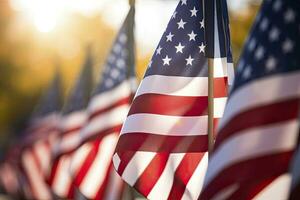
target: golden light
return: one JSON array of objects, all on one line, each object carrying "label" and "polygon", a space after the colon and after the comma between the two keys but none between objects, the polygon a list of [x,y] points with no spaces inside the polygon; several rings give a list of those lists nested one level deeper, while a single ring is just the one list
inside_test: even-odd
[{"label": "golden light", "polygon": [[56,26],[59,21],[63,19],[64,15],[65,6],[63,2],[64,1],[56,0],[12,0],[12,5],[15,9],[25,13],[28,18],[33,22],[37,30],[41,32],[49,32],[53,30]]}]

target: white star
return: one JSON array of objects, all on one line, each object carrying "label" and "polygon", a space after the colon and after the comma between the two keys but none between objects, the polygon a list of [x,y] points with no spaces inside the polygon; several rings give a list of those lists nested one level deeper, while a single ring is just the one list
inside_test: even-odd
[{"label": "white star", "polygon": [[269,37],[270,41],[274,41],[278,39],[279,37],[279,33],[280,35],[279,29],[275,27],[273,27],[269,34]]},{"label": "white star", "polygon": [[264,48],[261,46],[257,48],[259,49],[256,50],[254,57],[255,55],[256,60],[261,60],[259,59],[263,58],[264,54]]},{"label": "white star", "polygon": [[198,10],[197,11],[195,7],[194,6],[193,10],[190,10],[191,14],[191,17],[195,16],[196,18]]},{"label": "white star", "polygon": [[200,46],[198,46],[199,48],[199,53],[203,52],[204,54],[205,52],[205,46],[203,42],[202,42]]},{"label": "white star", "polygon": [[282,4],[281,0],[277,0],[273,5],[273,10],[275,11],[279,11],[281,8]]},{"label": "white star", "polygon": [[244,68],[245,62],[243,59],[241,59],[238,64],[237,69],[240,73]]},{"label": "white star", "polygon": [[151,68],[153,61],[151,60],[148,65],[148,68]]},{"label": "white star", "polygon": [[172,19],[175,19],[176,17],[177,12],[175,11],[172,16]]},{"label": "white star", "polygon": [[288,53],[289,52],[293,49],[294,45],[292,41],[290,39],[286,39],[283,43],[282,48],[284,52],[284,53]]},{"label": "white star", "polygon": [[124,44],[126,41],[127,43],[127,38],[126,33],[125,35],[124,33],[120,35],[119,40],[120,42]]},{"label": "white star", "polygon": [[105,85],[108,87],[111,87],[113,84],[113,80],[112,79],[108,79],[105,81]]},{"label": "white star", "polygon": [[163,65],[170,65],[170,62],[172,59],[168,57],[168,55],[166,55],[166,57],[162,59],[163,61]]},{"label": "white star", "polygon": [[184,29],[184,25],[187,23],[185,22],[181,19],[177,24],[178,24],[178,29],[182,28],[183,29]]},{"label": "white star", "polygon": [[249,66],[245,67],[245,70],[244,70],[242,75],[244,79],[246,79],[250,77],[252,71],[250,66],[248,65]]},{"label": "white star", "polygon": [[187,0],[181,0],[181,5],[187,5]]},{"label": "white star", "polygon": [[204,20],[203,18],[201,22],[200,20],[200,28],[204,28]]},{"label": "white star", "polygon": [[176,47],[175,45],[176,51],[176,53],[181,52],[179,53],[183,53],[183,48],[186,46],[182,46],[180,42]]},{"label": "white star", "polygon": [[161,53],[162,48],[163,47],[159,46],[156,51],[156,55],[160,55]]},{"label": "white star", "polygon": [[189,55],[189,57],[185,59],[187,63],[185,64],[187,65],[191,65],[192,67],[192,63],[194,59],[190,56],[192,55]]},{"label": "white star", "polygon": [[267,29],[269,22],[267,18],[264,18],[261,22],[259,28],[260,26],[260,30],[262,31],[265,31]]},{"label": "white star", "polygon": [[276,67],[277,62],[275,58],[273,57],[269,57],[266,62],[266,69],[269,71],[271,71],[275,69]]},{"label": "white star", "polygon": [[120,68],[124,67],[125,65],[125,61],[122,59],[118,59],[116,63],[117,67]]},{"label": "white star", "polygon": [[172,37],[175,35],[170,32],[166,37],[167,37],[167,41],[166,39],[167,43],[168,41],[172,41]]},{"label": "white star", "polygon": [[195,37],[198,35],[196,34],[192,31],[190,34],[186,34],[189,36],[189,41],[194,40],[195,42]]},{"label": "white star", "polygon": [[286,23],[289,23],[294,21],[295,19],[295,12],[291,9],[287,10],[284,14],[284,19]]},{"label": "white star", "polygon": [[115,79],[120,75],[120,71],[115,68],[114,68],[111,73],[111,76]]},{"label": "white star", "polygon": [[248,49],[250,50],[248,51],[253,51],[256,45],[256,39],[254,38],[252,38],[249,43]]}]

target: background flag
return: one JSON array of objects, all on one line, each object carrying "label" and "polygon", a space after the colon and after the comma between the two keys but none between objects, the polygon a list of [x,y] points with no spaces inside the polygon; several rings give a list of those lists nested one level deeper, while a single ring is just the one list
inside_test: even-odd
[{"label": "background flag", "polygon": [[51,186],[54,193],[61,198],[73,198],[74,190],[71,175],[69,170],[70,166],[70,162],[72,158],[73,152],[79,145],[80,141],[80,131],[83,126],[86,122],[87,117],[86,108],[89,98],[93,81],[92,76],[92,68],[93,62],[90,48],[87,48],[87,54],[86,59],[79,76],[77,80],[63,109],[62,117],[60,121],[60,135],[56,141],[54,146],[53,153],[53,162],[51,172],[49,179],[49,183]]},{"label": "background flag", "polygon": [[58,132],[58,128],[59,114],[61,107],[61,101],[62,97],[61,92],[61,81],[60,74],[56,72],[55,76],[50,86],[41,100],[37,108],[34,113],[24,137],[23,142],[24,147],[21,156],[21,163],[22,167],[30,188],[33,199],[39,199],[43,200],[52,198],[48,185],[46,183],[46,177],[48,176],[50,163],[51,159],[51,151],[53,142],[57,136]]},{"label": "background flag", "polygon": [[299,14],[300,6],[298,2],[290,0],[276,0],[272,1],[264,1],[242,55],[238,67],[238,72],[222,119],[219,125],[217,137],[213,153],[208,168],[203,191],[200,199],[251,199],[255,198],[270,199],[286,199],[288,194],[290,178],[287,174],[291,156],[294,151],[298,135],[299,121],[298,123],[300,92],[300,60],[298,54],[300,52],[299,27],[300,18]]},{"label": "background flag", "polygon": [[[207,59],[205,55],[206,43],[204,39],[204,32],[203,1],[195,0],[191,1],[181,0],[172,16],[170,21],[149,64],[145,75],[136,94],[127,118],[123,126],[113,159],[114,165],[118,173],[127,183],[149,199],[197,199],[200,193],[208,160],[208,137],[207,133],[208,115],[207,111],[208,105],[208,76]],[[225,96],[227,83],[223,88],[219,88],[218,92]],[[218,71],[221,77],[226,76],[220,65]],[[215,109],[221,115],[223,110]]]},{"label": "background flag", "polygon": [[71,164],[71,169],[74,179],[75,185],[83,195],[90,199],[119,199],[123,185],[121,180],[113,169],[111,160],[120,130],[129,108],[135,87],[136,89],[134,66],[135,68],[134,39],[133,31],[134,21],[134,7],[131,7],[126,19],[117,36],[104,68],[102,78],[95,90],[88,107],[88,120],[81,133],[83,145],[76,151]]}]

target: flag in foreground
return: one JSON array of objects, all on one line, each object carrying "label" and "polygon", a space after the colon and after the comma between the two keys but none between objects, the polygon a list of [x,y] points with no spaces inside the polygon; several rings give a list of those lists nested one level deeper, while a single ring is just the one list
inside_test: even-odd
[{"label": "flag in foreground", "polygon": [[112,166],[112,157],[120,130],[129,108],[135,87],[135,73],[134,69],[135,65],[133,32],[135,7],[131,7],[126,19],[117,36],[105,65],[102,78],[95,90],[88,107],[88,121],[80,133],[84,144],[76,151],[71,164],[71,171],[73,175],[75,184],[83,195],[90,199],[119,199],[122,192],[123,183],[114,170]]},{"label": "flag in foreground", "polygon": [[290,178],[287,174],[291,156],[294,151],[298,135],[299,120],[298,122],[300,93],[300,63],[299,54],[300,50],[299,27],[300,18],[299,14],[300,8],[299,2],[291,0],[269,0],[264,2],[257,18],[238,65],[238,72],[225,109],[224,115],[218,127],[218,132],[213,154],[209,163],[203,191],[200,199],[251,199],[255,198],[272,199],[286,199],[288,194]]},{"label": "flag in foreground", "polygon": [[[135,96],[127,118],[122,129],[113,159],[114,166],[119,174],[127,183],[149,199],[197,199],[201,190],[207,166],[208,136],[207,128],[208,120],[208,73],[207,60],[205,56],[203,1],[199,0],[181,0],[178,5],[169,23],[149,64],[145,75]],[[226,65],[217,65],[215,70],[221,78],[227,75]],[[222,116],[225,100],[222,105],[218,106],[218,117]],[[225,82],[219,91],[222,97],[226,96]]]}]

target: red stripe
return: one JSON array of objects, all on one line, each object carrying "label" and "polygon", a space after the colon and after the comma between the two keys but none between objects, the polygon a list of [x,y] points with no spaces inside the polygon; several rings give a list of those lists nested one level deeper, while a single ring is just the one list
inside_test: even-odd
[{"label": "red stripe", "polygon": [[83,163],[77,173],[77,174],[74,175],[74,184],[78,187],[79,187],[87,173],[89,169],[93,163],[95,158],[96,157],[99,150],[99,147],[101,140],[97,140],[92,143],[92,147],[89,152],[88,154],[85,158]]},{"label": "red stripe", "polygon": [[265,188],[273,182],[277,177],[271,177],[271,178],[264,180],[255,180],[250,182],[244,183],[243,183],[242,187],[238,187],[240,188],[234,192],[228,199],[246,199],[250,200],[252,199]]},{"label": "red stripe", "polygon": [[198,116],[207,115],[208,97],[206,96],[189,97],[185,96],[176,96],[157,94],[143,94],[135,98],[128,115],[139,113],[147,113],[164,115],[179,116]]},{"label": "red stripe", "polygon": [[234,117],[226,124],[224,128],[221,129],[218,135],[214,148],[215,151],[220,145],[223,141],[236,134],[242,130],[269,124],[277,123],[297,118],[298,116],[298,111],[300,108],[299,104],[300,98],[296,98],[280,102],[269,105],[262,106],[240,113]]},{"label": "red stripe", "polygon": [[63,137],[65,136],[68,136],[78,132],[79,131],[80,131],[83,126],[83,124],[77,126],[70,128],[69,128],[65,130],[64,129],[62,133]]},{"label": "red stripe", "polygon": [[55,159],[52,163],[51,169],[50,171],[50,175],[47,180],[47,183],[51,186],[53,186],[53,182],[55,178],[58,168],[59,163],[60,161],[60,157],[59,159]]},{"label": "red stripe", "polygon": [[122,176],[122,175],[124,171],[131,159],[135,154],[135,152],[133,151],[125,151],[123,152],[117,152],[118,155],[121,159],[120,163],[118,167],[117,171],[120,176]]},{"label": "red stripe", "polygon": [[113,127],[108,128],[104,130],[103,129],[93,132],[88,133],[90,134],[90,136],[83,139],[85,140],[81,142],[80,146],[84,144],[86,142],[95,140],[99,140],[108,135],[108,134],[115,133],[119,133],[121,131],[122,125],[123,124],[118,124],[120,125],[117,125]]},{"label": "red stripe", "polygon": [[[206,152],[208,148],[208,140],[207,135],[185,136],[160,135],[144,133],[129,133],[125,134],[122,134],[119,139],[116,150],[117,152],[126,151],[140,151],[168,153],[202,152]],[[174,148],[174,145],[181,143],[178,145]]]},{"label": "red stripe", "polygon": [[183,195],[186,188],[187,183],[188,183],[194,172],[204,155],[204,153],[187,153],[182,160],[175,172],[173,184],[170,193],[168,197],[168,200],[177,200],[181,199]]},{"label": "red stripe", "polygon": [[[109,178],[110,172],[109,174],[111,167],[112,169],[112,161],[111,163],[107,170],[105,178],[97,192],[96,195],[93,199],[97,200],[101,200],[105,198],[104,197],[105,192],[108,188],[107,189],[108,185]],[[115,192],[117,192],[116,190]]]},{"label": "red stripe", "polygon": [[212,197],[220,192],[225,188],[233,184],[237,184],[243,187],[243,185],[256,180],[264,181],[272,178],[277,177],[288,171],[289,164],[293,153],[293,151],[288,151],[286,152],[281,152],[277,154],[267,155],[243,161],[232,165],[224,169],[218,174],[215,177],[203,190],[199,199],[203,200],[207,200],[212,199]]},{"label": "red stripe", "polygon": [[139,191],[139,192],[145,196],[148,196],[152,189],[153,188],[163,172],[165,168],[167,161],[169,157],[169,154],[165,153],[159,153],[155,155],[155,156],[140,176],[136,182],[133,187]]},{"label": "red stripe", "polygon": [[127,105],[130,104],[132,96],[130,95],[126,97],[121,99],[106,107],[92,112],[89,116],[89,121],[94,120],[92,119],[98,116],[115,108],[123,105]]},{"label": "red stripe", "polygon": [[228,91],[228,78],[226,77],[221,77],[219,78],[214,78],[214,83],[213,81],[214,87],[213,85],[214,93],[214,98],[223,97],[227,97]]}]

